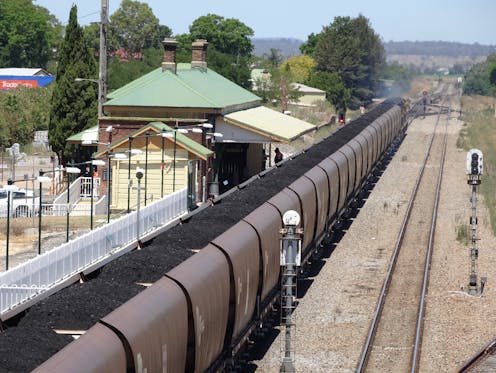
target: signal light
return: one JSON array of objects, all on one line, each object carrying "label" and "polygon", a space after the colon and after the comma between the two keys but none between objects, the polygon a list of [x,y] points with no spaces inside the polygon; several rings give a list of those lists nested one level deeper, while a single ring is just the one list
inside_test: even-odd
[{"label": "signal light", "polygon": [[481,151],[477,149],[472,149],[467,153],[466,162],[466,173],[468,177],[468,183],[472,185],[478,185],[481,181],[481,177],[483,173],[483,155]]},{"label": "signal light", "polygon": [[471,157],[471,174],[475,175],[479,174],[479,157],[477,153],[473,153]]}]

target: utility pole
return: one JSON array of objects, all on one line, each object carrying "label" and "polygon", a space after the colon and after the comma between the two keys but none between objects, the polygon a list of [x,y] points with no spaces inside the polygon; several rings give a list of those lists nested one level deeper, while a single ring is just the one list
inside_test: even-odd
[{"label": "utility pole", "polygon": [[103,105],[106,101],[107,85],[107,37],[108,15],[108,0],[101,0],[101,11],[100,34],[100,39],[99,62],[99,77],[98,82],[99,86],[98,101],[98,116],[99,118],[103,116]]}]

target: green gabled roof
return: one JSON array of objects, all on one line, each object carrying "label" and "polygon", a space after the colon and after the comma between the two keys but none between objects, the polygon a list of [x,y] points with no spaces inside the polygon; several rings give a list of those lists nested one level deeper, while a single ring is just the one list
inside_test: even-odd
[{"label": "green gabled roof", "polygon": [[99,127],[98,125],[89,128],[73,135],[67,138],[66,141],[72,143],[80,143],[84,140],[88,140],[94,142],[98,141],[99,131]]},{"label": "green gabled roof", "polygon": [[[174,129],[161,122],[152,122],[132,132],[128,135],[110,144],[110,149],[113,149],[129,141],[129,137],[135,138],[139,136],[144,136],[148,132],[154,132],[158,134],[165,132],[173,132]],[[205,160],[214,155],[214,152],[177,131],[176,136],[177,143],[190,152]],[[95,158],[99,158],[105,155],[108,149],[105,149],[95,154]],[[167,139],[172,141],[174,139]]]},{"label": "green gabled roof", "polygon": [[118,89],[108,95],[109,99],[103,106],[135,106],[189,108],[214,108],[219,109],[242,104],[259,102],[260,98],[249,91],[241,87],[210,69],[191,68],[191,63],[178,63],[176,75],[168,69],[163,72],[162,68],[158,68]]}]

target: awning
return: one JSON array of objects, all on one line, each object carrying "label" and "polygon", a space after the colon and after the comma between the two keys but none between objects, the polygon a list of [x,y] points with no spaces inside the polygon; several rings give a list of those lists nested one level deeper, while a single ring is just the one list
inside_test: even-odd
[{"label": "awning", "polygon": [[313,124],[304,121],[268,108],[262,106],[234,112],[224,115],[224,119],[228,123],[246,130],[251,131],[268,138],[272,141],[277,142],[282,142],[287,143],[316,128]]},{"label": "awning", "polygon": [[71,136],[66,139],[66,142],[76,144],[80,144],[83,142],[81,141],[86,141],[94,143],[98,141],[99,131],[99,126],[97,125],[98,126],[91,127],[81,132],[75,134]]},{"label": "awning", "polygon": [[[152,122],[111,143],[109,147],[110,151],[116,148],[122,148],[124,144],[128,143],[129,137],[138,138],[145,138],[147,131],[152,137],[155,133],[155,137],[162,134],[162,132],[173,132],[174,129],[161,122]],[[209,158],[214,156],[214,152],[202,145],[179,132],[177,132],[175,138],[179,146],[203,160],[207,160]],[[100,158],[107,154],[107,148],[96,153],[95,154],[95,158]],[[167,141],[174,141],[174,139],[166,138]]]}]

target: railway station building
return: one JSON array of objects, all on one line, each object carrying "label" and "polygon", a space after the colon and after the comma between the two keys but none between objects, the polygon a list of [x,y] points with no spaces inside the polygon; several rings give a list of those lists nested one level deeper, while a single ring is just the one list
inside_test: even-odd
[{"label": "railway station building", "polygon": [[[111,209],[121,209],[127,201],[129,170],[135,171],[137,166],[147,170],[150,198],[166,194],[189,185],[198,202],[223,192],[244,181],[263,170],[271,156],[271,143],[288,143],[306,133],[315,130],[314,125],[262,106],[260,98],[207,67],[206,57],[208,42],[201,39],[192,43],[192,63],[176,63],[176,40],[167,38],[163,42],[164,56],[162,66],[110,93],[103,107],[104,115],[99,118],[98,128],[90,134],[81,133],[72,137],[72,141],[76,143],[89,135],[97,145],[95,156],[104,160],[110,158],[112,186]],[[101,171],[101,193],[106,194],[108,178],[105,165]],[[132,155],[127,159],[117,159],[114,154],[125,152]],[[141,154],[135,154],[137,148]]]}]

